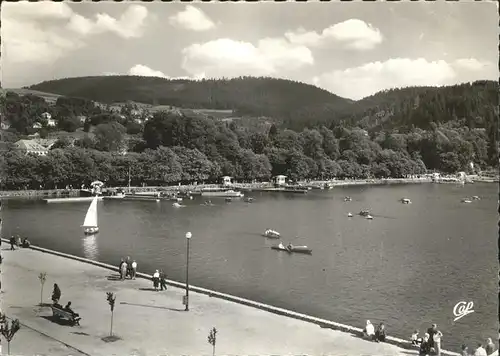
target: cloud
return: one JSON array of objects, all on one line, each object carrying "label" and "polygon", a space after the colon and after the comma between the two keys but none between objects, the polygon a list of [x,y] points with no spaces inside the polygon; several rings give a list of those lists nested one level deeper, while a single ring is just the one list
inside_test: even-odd
[{"label": "cloud", "polygon": [[67,26],[70,30],[82,35],[94,34],[100,34],[106,32],[111,32],[125,39],[137,37],[141,37],[143,33],[143,26],[148,15],[148,11],[144,6],[138,5],[131,5],[120,17],[119,19],[114,18],[106,14],[99,13],[95,15],[95,21],[73,13]]},{"label": "cloud", "polygon": [[266,38],[258,41],[257,45],[225,38],[211,41],[201,44],[193,44],[183,49],[182,53],[183,57],[182,68],[192,75],[198,75],[202,73],[208,77],[234,77],[248,75],[258,76],[263,75],[274,75],[281,71],[292,71],[308,65],[312,65],[314,61],[311,51],[305,46],[291,44],[287,40],[276,38]]},{"label": "cloud", "polygon": [[467,70],[472,71],[479,71],[485,68],[486,67],[491,65],[491,63],[486,61],[480,61],[474,58],[465,58],[461,59],[458,59],[452,64],[456,67]]},{"label": "cloud", "polygon": [[[128,75],[136,76],[153,77],[159,77],[174,80],[184,79],[193,80],[197,80],[205,78],[203,73],[191,77],[189,76],[185,76],[171,77],[167,75],[161,71],[153,69],[147,66],[141,64],[137,64],[132,67],[128,70]],[[106,74],[109,75],[119,75],[117,74]]]},{"label": "cloud", "polygon": [[358,67],[349,68],[344,70],[336,70],[320,75],[312,80],[319,86],[341,96],[357,100],[375,93],[382,90],[396,87],[419,86],[436,86],[452,84],[456,76],[456,72],[452,65],[442,60],[436,61],[428,61],[422,58],[417,59],[399,58],[395,58],[382,62],[371,62]]},{"label": "cloud", "polygon": [[379,30],[370,24],[358,19],[350,19],[336,24],[324,29],[319,33],[312,31],[307,31],[303,28],[293,31],[287,31],[284,36],[292,43],[309,46],[321,46],[331,42],[340,44],[347,48],[355,50],[368,50],[372,49],[383,41],[383,37]]},{"label": "cloud", "polygon": [[152,69],[144,65],[140,64],[137,64],[131,68],[130,69],[128,73],[130,75],[139,76],[158,77],[167,78],[167,75],[160,71]]},{"label": "cloud", "polygon": [[109,32],[124,38],[140,37],[142,32],[148,13],[144,6],[136,5],[129,6],[125,12],[118,18],[114,18],[106,14],[99,13],[95,15],[95,19],[90,19],[75,13],[67,3],[43,1],[44,2],[26,2],[6,3],[2,4],[2,25],[1,29],[2,41],[2,61],[9,63],[51,63],[71,51],[85,46],[89,36]]},{"label": "cloud", "polygon": [[187,5],[184,11],[179,12],[169,18],[169,22],[173,25],[179,27],[194,31],[204,31],[209,30],[215,27],[215,25],[211,19],[201,10],[191,5]]}]

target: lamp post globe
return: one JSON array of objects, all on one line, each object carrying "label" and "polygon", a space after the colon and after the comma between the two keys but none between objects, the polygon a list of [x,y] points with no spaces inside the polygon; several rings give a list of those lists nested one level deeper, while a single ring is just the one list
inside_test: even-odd
[{"label": "lamp post globe", "polygon": [[186,249],[187,247],[186,256],[186,287],[185,306],[185,311],[189,311],[189,253],[190,248],[189,243],[192,236],[191,232],[187,232],[185,236],[186,238],[187,244]]}]

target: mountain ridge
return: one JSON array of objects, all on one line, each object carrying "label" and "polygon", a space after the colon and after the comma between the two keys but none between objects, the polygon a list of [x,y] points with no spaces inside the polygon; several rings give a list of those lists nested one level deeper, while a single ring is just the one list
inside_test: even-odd
[{"label": "mountain ridge", "polygon": [[287,127],[297,129],[335,122],[345,122],[351,125],[360,125],[368,129],[380,127],[391,128],[416,126],[429,129],[431,122],[444,122],[464,117],[470,122],[474,116],[486,116],[484,107],[490,107],[498,103],[498,83],[493,81],[480,81],[437,87],[409,87],[384,90],[357,101],[344,98],[313,85],[290,80],[265,77],[242,77],[230,79],[206,79],[198,80],[176,79],[172,80],[156,77],[124,76],[99,76],[67,78],[41,82],[27,87],[34,90],[72,97],[79,97],[110,104],[118,102],[124,103],[130,101],[159,106],[171,106],[190,109],[232,110],[235,116],[271,117],[280,121]]}]

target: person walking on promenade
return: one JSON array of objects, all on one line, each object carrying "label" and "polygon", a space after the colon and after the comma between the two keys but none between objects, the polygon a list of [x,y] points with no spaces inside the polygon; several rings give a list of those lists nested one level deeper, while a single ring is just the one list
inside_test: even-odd
[{"label": "person walking on promenade", "polygon": [[436,356],[441,356],[441,339],[443,335],[440,330],[435,330],[433,335],[434,347]]},{"label": "person walking on promenade", "polygon": [[15,242],[15,237],[13,236],[11,236],[9,240],[11,246],[10,250],[15,250],[15,246],[14,248]]},{"label": "person walking on promenade", "polygon": [[486,341],[486,346],[485,348],[487,355],[491,355],[492,354],[496,351],[496,347],[494,343],[493,343],[491,338],[488,338]]},{"label": "person walking on promenade", "polygon": [[371,339],[374,339],[375,335],[375,329],[373,325],[370,321],[371,320],[367,320],[365,329],[363,331],[364,337]]},{"label": "person walking on promenade", "polygon": [[131,266],[132,266],[131,274],[131,278],[134,279],[136,278],[137,268],[137,263],[134,259]]},{"label": "person walking on promenade", "polygon": [[462,344],[461,349],[461,356],[470,356],[469,352],[468,351],[468,346],[466,344]]},{"label": "person walking on promenade", "polygon": [[486,351],[481,343],[478,343],[478,346],[474,354],[474,356],[488,356]]},{"label": "person walking on promenade", "polygon": [[425,332],[424,337],[420,345],[419,354],[421,356],[426,356],[430,355],[431,350],[429,340],[430,339],[430,335],[427,333],[426,334]]},{"label": "person walking on promenade", "polygon": [[124,280],[126,278],[127,270],[127,266],[126,262],[122,259],[121,263],[120,264],[120,280]]},{"label": "person walking on promenade", "polygon": [[158,270],[157,269],[153,275],[152,279],[153,283],[153,286],[156,292],[158,289],[158,287],[160,275]]},{"label": "person walking on promenade", "polygon": [[132,269],[130,256],[127,256],[126,261],[126,271],[125,278],[127,278],[127,276],[131,276],[131,269]]},{"label": "person walking on promenade", "polygon": [[60,301],[61,295],[61,291],[59,287],[55,282],[54,285],[52,296],[51,298],[55,306],[56,304],[57,306],[59,299]]},{"label": "person walking on promenade", "polygon": [[412,345],[417,346],[422,342],[422,340],[419,336],[419,331],[420,330],[416,329],[411,336],[410,340],[411,340]]},{"label": "person walking on promenade", "polygon": [[165,273],[161,270],[160,270],[159,274],[159,278],[161,291],[166,290],[167,290],[166,277]]},{"label": "person walking on promenade", "polygon": [[431,324],[433,325],[429,328],[428,328],[427,332],[429,335],[429,344],[431,348],[434,348],[434,341],[433,336],[434,338],[434,333],[437,329],[437,324]]},{"label": "person walking on promenade", "polygon": [[383,322],[381,322],[378,327],[375,333],[376,338],[376,342],[385,342],[386,337],[386,333],[385,326]]}]

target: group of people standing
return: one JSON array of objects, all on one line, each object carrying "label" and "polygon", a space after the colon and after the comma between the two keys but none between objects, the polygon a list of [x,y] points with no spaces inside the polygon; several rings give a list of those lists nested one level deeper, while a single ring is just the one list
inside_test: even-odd
[{"label": "group of people standing", "polygon": [[386,339],[386,333],[385,324],[382,322],[378,325],[376,330],[374,326],[370,321],[371,320],[367,320],[365,329],[363,331],[364,337],[368,338],[376,342],[384,342]]},{"label": "group of people standing", "polygon": [[27,238],[24,238],[21,242],[21,237],[18,235],[17,237],[11,236],[9,240],[11,248],[9,249],[11,250],[15,250],[15,246],[17,246],[17,248],[23,247],[24,248],[29,248],[31,243],[30,242]]},{"label": "group of people standing", "polygon": [[[423,338],[419,337],[419,331],[415,330],[411,337],[412,344],[419,347],[419,355],[424,356],[435,355],[440,356],[442,351],[441,342],[443,336],[442,332],[438,329],[436,324],[433,324],[425,333]],[[462,356],[488,356],[492,354],[496,351],[495,345],[489,337],[486,342],[486,347],[480,342],[474,353],[470,353],[467,345],[462,345]]]},{"label": "group of people standing", "polygon": [[[419,356],[428,356],[432,355],[441,356],[442,348],[442,339],[443,335],[441,331],[438,329],[437,324],[433,324],[421,338],[419,335],[419,330],[415,330],[410,339],[412,344],[413,345],[419,348]],[[380,323],[377,328],[368,320],[367,321],[363,333],[364,337],[377,342],[384,342],[386,338],[386,331],[384,323]],[[462,345],[462,356],[488,356],[493,354],[497,349],[491,338],[488,338],[485,345],[479,343],[474,353],[469,353],[467,345]]]},{"label": "group of people standing", "polygon": [[158,288],[161,288],[161,291],[166,290],[167,290],[166,278],[166,274],[161,270],[156,270],[152,278],[153,286],[156,292],[157,290],[158,292]]},{"label": "group of people standing", "polygon": [[412,344],[419,347],[419,355],[424,356],[429,356],[433,351],[436,356],[441,356],[441,340],[443,336],[442,332],[437,328],[437,324],[433,324],[427,331],[422,339],[419,335],[419,330],[415,330],[411,337]]},{"label": "group of people standing", "polygon": [[497,349],[491,338],[488,338],[485,345],[481,343],[478,343],[476,349],[473,354],[469,353],[469,350],[467,345],[462,345],[462,356],[488,356],[493,354]]},{"label": "group of people standing", "polygon": [[137,267],[137,263],[135,260],[131,260],[129,256],[125,259],[122,258],[119,266],[120,276],[120,280],[123,280],[130,276],[130,279],[135,279],[136,277]]},{"label": "group of people standing", "polygon": [[[120,276],[120,280],[125,280],[126,278],[135,279],[137,271],[137,263],[134,259],[133,261],[128,255],[126,259],[121,259],[119,267]],[[155,291],[162,290],[167,290],[166,275],[162,270],[156,270],[152,277],[153,286]]]}]

